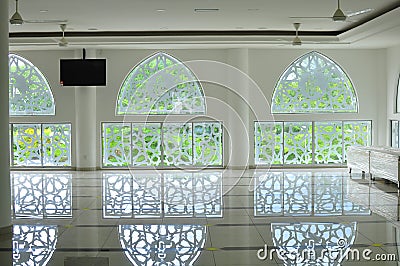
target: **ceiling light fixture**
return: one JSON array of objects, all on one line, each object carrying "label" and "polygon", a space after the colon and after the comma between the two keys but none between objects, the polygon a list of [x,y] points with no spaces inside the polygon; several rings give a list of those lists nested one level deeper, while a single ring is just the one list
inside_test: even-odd
[{"label": "ceiling light fixture", "polygon": [[220,10],[217,8],[197,8],[193,10],[196,12],[216,12]]}]

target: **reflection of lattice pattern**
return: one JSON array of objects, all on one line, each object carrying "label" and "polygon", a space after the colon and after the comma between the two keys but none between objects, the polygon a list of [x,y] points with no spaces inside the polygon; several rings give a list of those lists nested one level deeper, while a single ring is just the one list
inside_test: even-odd
[{"label": "reflection of lattice pattern", "polygon": [[335,176],[331,174],[322,174],[318,173],[314,178],[315,185],[314,188],[314,209],[315,215],[341,215],[343,210],[343,183],[343,179],[341,175]]},{"label": "reflection of lattice pattern", "polygon": [[108,124],[106,122],[103,126],[103,166],[126,166],[130,165],[131,159],[131,126],[126,124],[112,123]]},{"label": "reflection of lattice pattern", "polygon": [[125,251],[125,254],[134,266],[151,265],[193,265],[204,247],[206,240],[206,227],[201,225],[119,225],[119,239],[122,247]]},{"label": "reflection of lattice pattern", "polygon": [[292,215],[307,215],[311,214],[312,208],[312,188],[311,184],[310,173],[298,174],[294,174],[289,173],[285,174],[283,191],[284,195],[284,209],[285,213]]},{"label": "reflection of lattice pattern", "polygon": [[132,215],[133,202],[132,195],[132,179],[131,175],[127,174],[112,174],[105,173],[103,176],[103,215],[105,218],[116,217],[131,217]]},{"label": "reflection of lattice pattern", "polygon": [[41,147],[41,128],[40,124],[13,124],[13,153],[14,157],[13,164],[15,166],[42,166],[41,156],[42,158]]},{"label": "reflection of lattice pattern", "polygon": [[42,134],[43,140],[43,166],[71,166],[71,124],[43,124],[43,130]]},{"label": "reflection of lattice pattern", "polygon": [[[287,265],[339,265],[344,258],[348,250],[354,243],[356,232],[356,222],[351,223],[303,223],[295,224],[273,223],[271,225],[272,238],[275,245],[278,249],[276,254],[285,254],[285,256],[277,256]],[[329,250],[331,252],[325,252]]]},{"label": "reflection of lattice pattern", "polygon": [[194,157],[194,164],[198,166],[215,166],[222,165],[222,127],[220,123],[212,123],[208,122],[206,123],[194,123],[193,127],[194,149],[195,150]]},{"label": "reflection of lattice pattern", "polygon": [[32,217],[35,218],[57,218],[72,217],[72,178],[71,174],[38,174],[12,173],[11,175],[14,189],[14,212],[16,218]]},{"label": "reflection of lattice pattern", "polygon": [[45,266],[51,258],[56,248],[58,233],[57,226],[26,225],[13,225],[13,236],[12,240],[13,246],[13,265],[15,266],[40,265]]},{"label": "reflection of lattice pattern", "polygon": [[174,166],[189,165],[193,165],[192,132],[192,124],[182,124],[178,123],[174,124],[164,124],[162,129],[163,133],[164,162],[165,166]]},{"label": "reflection of lattice pattern", "polygon": [[[367,146],[371,145],[371,121],[345,121],[343,126],[344,128],[344,148],[346,152],[349,146]],[[345,151],[344,157],[344,161],[347,161],[347,155]]]},{"label": "reflection of lattice pattern", "polygon": [[328,122],[315,122],[314,128],[315,136],[315,162],[318,164],[342,163],[343,148],[342,145],[342,122],[338,121],[330,121]]},{"label": "reflection of lattice pattern", "polygon": [[272,113],[287,113],[340,112],[357,112],[357,98],[352,84],[350,80],[343,70],[334,62],[320,53],[313,51],[302,56],[295,61],[285,70],[275,88],[272,103]]},{"label": "reflection of lattice pattern", "polygon": [[133,179],[133,189],[134,217],[136,218],[157,217],[161,217],[162,205],[161,198],[162,200],[161,189],[161,176],[154,174],[150,174],[144,175],[136,174]]},{"label": "reflection of lattice pattern", "polygon": [[116,111],[117,115],[130,114],[205,114],[205,104],[203,90],[200,83],[190,69],[174,57],[164,53],[158,52],[144,60],[131,70],[125,79],[121,87],[118,97]]},{"label": "reflection of lattice pattern", "polygon": [[9,105],[10,115],[15,115],[19,116],[24,115],[55,115],[55,105],[53,96],[49,84],[44,76],[37,67],[27,60],[15,54],[9,54],[9,99],[10,97]]},{"label": "reflection of lattice pattern", "polygon": [[286,122],[284,129],[284,160],[285,164],[312,164],[312,122]]},{"label": "reflection of lattice pattern", "polygon": [[132,125],[132,161],[133,166],[157,166],[161,164],[161,123],[156,123],[136,124],[136,123]]},{"label": "reflection of lattice pattern", "polygon": [[[341,173],[316,173],[313,175],[307,172],[303,173],[294,173],[271,172],[267,173],[257,173],[254,175],[255,179],[254,186],[254,216],[295,216],[299,215],[304,216],[314,215],[317,216],[340,215],[366,215],[370,214],[370,210],[362,205],[368,205],[368,203],[355,203],[348,196],[343,194],[350,190],[354,190],[355,185],[352,183],[343,183],[343,178]],[[360,190],[360,194],[366,193]]]},{"label": "reflection of lattice pattern", "polygon": [[217,173],[195,173],[193,180],[194,181],[193,186],[194,211],[196,217],[222,217],[222,178],[221,174]]},{"label": "reflection of lattice pattern", "polygon": [[193,192],[192,194],[193,186],[193,177],[191,173],[182,174],[165,174],[165,181],[164,185],[165,189],[165,202],[164,200],[165,208],[165,217],[174,216],[191,217],[193,214]]},{"label": "reflection of lattice pattern", "polygon": [[282,155],[283,149],[283,122],[255,122],[255,164],[283,164],[283,159]]},{"label": "reflection of lattice pattern", "polygon": [[263,175],[259,175],[257,174],[254,185],[255,185],[254,200],[254,216],[266,216],[270,215],[275,216],[279,216],[283,214],[283,193],[282,186],[284,177],[283,173],[274,173],[273,172]]},{"label": "reflection of lattice pattern", "polygon": [[[103,216],[106,218],[117,218],[126,217],[139,218],[168,216],[203,217],[222,217],[222,177],[220,173],[211,173],[174,173],[162,175],[152,174],[136,174],[132,176],[129,174],[111,174],[107,173],[103,174]],[[164,184],[164,188],[162,192],[162,184]]]}]

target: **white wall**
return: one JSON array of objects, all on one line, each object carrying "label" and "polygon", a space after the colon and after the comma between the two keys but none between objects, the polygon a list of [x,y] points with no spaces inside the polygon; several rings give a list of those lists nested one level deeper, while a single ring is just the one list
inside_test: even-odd
[{"label": "white wall", "polygon": [[[400,58],[400,47],[389,49],[386,56],[386,50],[317,50],[330,58],[340,65],[347,73],[353,82],[359,98],[359,113],[355,114],[284,115],[275,115],[275,120],[323,120],[364,119],[373,121],[373,144],[385,144],[387,140],[387,112],[390,118],[390,107],[386,108],[386,99],[391,100],[390,92],[386,97],[386,87],[394,87],[391,80],[399,73],[399,65],[394,57]],[[137,64],[142,60],[157,51],[154,50],[107,50],[97,50],[97,58],[107,58],[108,68],[107,87],[97,87],[96,99],[97,107],[97,166],[101,166],[101,122],[118,121],[124,121],[124,116],[115,116],[115,104],[119,88],[126,75]],[[60,50],[51,51],[25,51],[15,52],[31,61],[46,75],[52,87],[56,102],[56,117],[45,117],[11,118],[11,122],[71,122],[73,127],[75,122],[74,88],[58,86],[59,71],[58,64],[60,58],[74,58],[74,50]],[[261,89],[266,98],[270,103],[274,87],[281,74],[291,62],[311,50],[299,49],[248,49],[248,67],[249,75]],[[229,90],[223,86],[204,82],[205,96],[212,97],[207,107],[208,115],[227,124],[232,111],[225,107],[221,108],[219,101],[228,102]],[[196,50],[179,49],[164,51],[183,61],[198,60],[213,60],[221,62],[233,62],[231,57],[236,54],[228,49],[200,49]],[[270,108],[264,100],[251,89],[249,93],[250,105],[258,110],[257,118],[250,114],[250,137],[253,133],[253,119],[271,120]],[[226,139],[225,144],[225,163],[227,163],[227,154],[229,154],[229,145]],[[140,121],[144,118],[136,116],[128,119]],[[73,166],[75,166],[75,149],[73,145]],[[163,120],[163,117],[157,117],[152,120]],[[183,120],[191,117],[178,117]],[[207,69],[211,74],[214,69]],[[249,143],[253,143],[252,137]],[[395,116],[400,118],[400,114]]]},{"label": "white wall", "polygon": [[[397,88],[400,72],[400,45],[387,49],[387,77],[386,75],[387,83],[387,118],[388,116],[387,123],[387,127],[390,128],[390,120],[400,120],[400,113],[396,113]],[[390,137],[390,130],[388,130],[387,135],[387,145],[390,145],[391,138]]]}]

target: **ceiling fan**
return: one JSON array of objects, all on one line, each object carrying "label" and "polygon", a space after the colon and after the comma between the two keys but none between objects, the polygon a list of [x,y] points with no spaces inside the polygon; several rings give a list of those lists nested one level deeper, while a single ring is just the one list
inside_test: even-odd
[{"label": "ceiling fan", "polygon": [[284,45],[300,46],[303,44],[346,44],[350,44],[346,42],[332,41],[333,40],[327,41],[321,41],[301,40],[300,36],[299,35],[299,29],[301,25],[301,23],[295,22],[293,25],[295,29],[295,37],[291,40],[280,39],[276,40],[283,44]]},{"label": "ceiling fan", "polygon": [[331,19],[332,21],[339,22],[344,22],[349,21],[348,18],[364,14],[371,12],[374,9],[369,8],[354,12],[347,14],[341,9],[340,4],[340,0],[337,0],[337,8],[331,17],[291,17],[289,18],[298,19]]},{"label": "ceiling fan", "polygon": [[68,42],[66,38],[65,37],[66,24],[60,24],[60,27],[62,32],[62,36],[60,40],[58,40],[58,45],[61,47],[66,47],[68,46]]},{"label": "ceiling fan", "polygon": [[9,19],[11,25],[21,25],[24,23],[57,23],[55,24],[63,23],[67,23],[67,20],[24,20],[18,10],[18,0],[15,0],[16,4],[16,6],[15,13],[11,16],[10,21]]}]

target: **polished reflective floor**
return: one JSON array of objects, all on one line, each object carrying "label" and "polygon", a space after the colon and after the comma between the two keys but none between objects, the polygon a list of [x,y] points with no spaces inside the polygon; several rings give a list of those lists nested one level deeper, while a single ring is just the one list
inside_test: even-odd
[{"label": "polished reflective floor", "polygon": [[400,265],[400,207],[397,186],[378,178],[372,181],[356,173],[349,175],[345,169],[292,170],[276,171],[235,171],[211,170],[196,172],[172,171],[99,171],[95,172],[15,171],[11,172],[13,199],[13,232],[12,241],[2,240],[0,244],[1,265],[178,265]]}]

